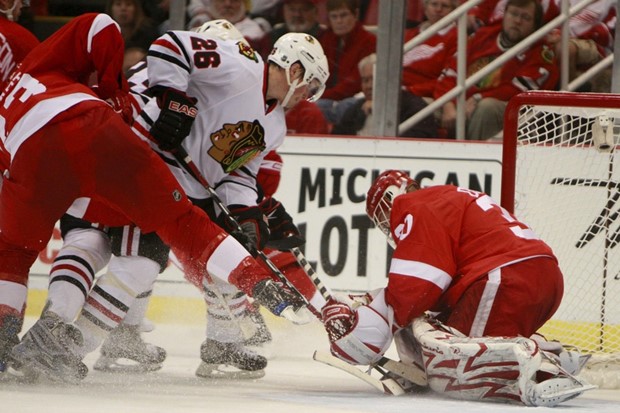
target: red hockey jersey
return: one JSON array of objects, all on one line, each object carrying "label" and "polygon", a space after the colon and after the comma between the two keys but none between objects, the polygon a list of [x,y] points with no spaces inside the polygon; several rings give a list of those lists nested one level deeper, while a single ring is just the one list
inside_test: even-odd
[{"label": "red hockey jersey", "polygon": [[[423,43],[406,52],[403,56],[403,84],[409,91],[415,95],[425,97],[432,97],[437,80],[445,67],[447,61],[454,54],[457,42],[456,29],[456,25],[451,25],[438,32]],[[405,34],[405,40],[408,41],[420,33],[418,28],[409,30]]]},{"label": "red hockey jersey", "polygon": [[23,60],[30,51],[36,47],[39,43],[38,39],[29,31],[20,25],[0,16],[0,91],[4,86],[8,79],[10,74],[15,68],[17,64]]},{"label": "red hockey jersey", "polygon": [[[39,44],[38,39],[29,31],[20,25],[0,16],[0,91],[5,87],[10,75],[19,63],[25,58],[27,54]],[[0,144],[0,169],[3,171],[8,168],[10,161],[10,157]]]},{"label": "red hockey jersey", "polygon": [[[118,90],[128,91],[127,83],[122,73],[124,46],[119,27],[110,17],[104,14],[84,14],[62,28],[30,52],[23,61],[21,67],[12,74],[7,85],[0,98],[0,137],[6,149],[13,156],[21,144],[44,125],[78,103],[89,100],[106,104],[101,100],[113,97]],[[89,85],[96,82],[96,92]],[[96,79],[93,83],[90,76],[96,73]]]},{"label": "red hockey jersey", "polygon": [[426,310],[447,311],[457,302],[468,286],[494,269],[535,256],[555,257],[549,246],[535,236],[532,230],[494,202],[488,195],[467,189],[446,185],[427,188],[395,198],[391,214],[391,230],[397,246],[393,254],[386,291],[386,300],[394,310],[395,320],[401,326],[405,326]]},{"label": "red hockey jersey", "polygon": [[[508,61],[494,71],[483,77],[478,83],[467,90],[467,97],[479,93],[483,98],[490,97],[505,101],[519,93],[531,90],[538,90],[553,89],[558,81],[559,73],[557,61],[553,50],[543,42],[537,43]],[[499,44],[498,37],[502,29],[501,24],[493,26],[479,28],[469,39],[467,45],[467,72],[468,78],[498,57],[505,51]],[[456,56],[452,56],[438,81],[434,96],[438,98],[456,86]]]}]

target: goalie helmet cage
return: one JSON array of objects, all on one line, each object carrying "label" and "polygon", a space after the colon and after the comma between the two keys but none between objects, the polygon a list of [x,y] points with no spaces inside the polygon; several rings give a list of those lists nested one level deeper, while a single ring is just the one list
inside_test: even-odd
[{"label": "goalie helmet cage", "polygon": [[502,176],[502,206],[512,212],[531,227],[535,233],[553,248],[565,278],[564,295],[560,308],[541,331],[547,337],[578,348],[593,355],[583,372],[588,380],[602,387],[620,388],[620,168],[618,151],[620,124],[620,96],[608,94],[558,92],[528,92],[517,96],[509,102],[505,115]]}]

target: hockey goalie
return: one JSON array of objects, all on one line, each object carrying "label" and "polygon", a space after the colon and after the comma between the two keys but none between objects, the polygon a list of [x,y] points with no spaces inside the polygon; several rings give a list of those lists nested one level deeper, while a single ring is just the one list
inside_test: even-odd
[{"label": "hockey goalie", "polygon": [[[573,398],[594,387],[575,377],[588,357],[564,348],[560,343],[547,341],[535,332],[557,311],[563,292],[563,278],[552,250],[525,225],[498,205],[486,194],[450,185],[423,188],[402,171],[388,170],[376,178],[367,195],[367,214],[388,239],[394,250],[387,287],[362,296],[330,299],[321,311],[333,355],[351,364],[376,366],[393,340],[403,363],[416,366],[425,373],[428,385],[435,392],[458,399],[516,403],[531,406],[553,406]],[[401,376],[399,383],[406,385]]]}]

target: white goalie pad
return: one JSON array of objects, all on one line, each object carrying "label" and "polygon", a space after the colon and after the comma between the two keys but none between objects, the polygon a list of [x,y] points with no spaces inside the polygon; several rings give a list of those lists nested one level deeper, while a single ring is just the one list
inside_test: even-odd
[{"label": "white goalie pad", "polygon": [[426,318],[418,318],[413,324],[414,337],[420,343],[429,386],[434,391],[456,399],[516,403],[520,403],[531,406],[553,406],[573,398],[594,387],[574,377],[543,355],[533,340],[521,337],[490,337],[470,338],[432,324]]}]

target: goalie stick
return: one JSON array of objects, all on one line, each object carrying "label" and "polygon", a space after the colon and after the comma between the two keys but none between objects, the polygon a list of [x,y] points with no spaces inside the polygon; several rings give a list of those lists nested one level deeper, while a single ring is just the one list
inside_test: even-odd
[{"label": "goalie stick", "polygon": [[[314,360],[339,369],[348,373],[360,379],[384,393],[397,396],[405,394],[405,390],[403,388],[397,381],[392,378],[386,377],[381,378],[381,379],[371,376],[372,367],[366,372],[327,353],[318,351],[315,351],[313,355]],[[386,373],[379,370],[380,373]]]},{"label": "goalie stick", "polygon": [[[419,386],[427,386],[427,380],[426,375],[423,370],[412,364],[408,364],[390,359],[384,356],[376,364],[369,366],[383,373],[382,368]],[[325,300],[329,300],[333,298],[329,289],[325,286],[312,266],[308,261],[299,248],[293,248],[291,251],[295,257],[299,265],[303,268],[305,273],[313,282]],[[323,353],[319,353],[320,360],[316,358],[317,352],[315,352],[315,360],[328,364],[334,367],[339,368],[365,380],[350,370],[353,369],[357,372],[361,372],[359,369],[330,355]],[[332,359],[338,360],[340,363],[326,361]],[[319,312],[317,308],[315,311]]]}]

